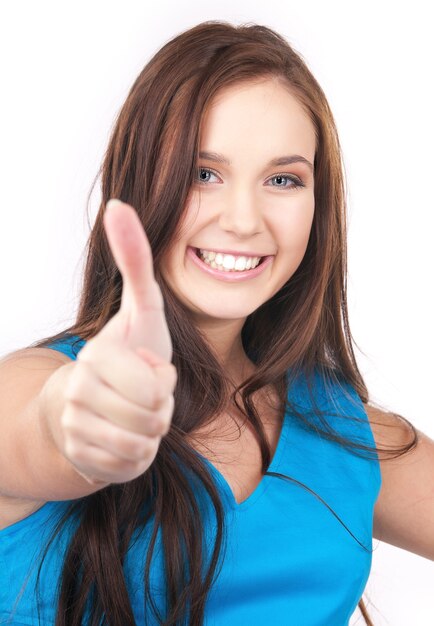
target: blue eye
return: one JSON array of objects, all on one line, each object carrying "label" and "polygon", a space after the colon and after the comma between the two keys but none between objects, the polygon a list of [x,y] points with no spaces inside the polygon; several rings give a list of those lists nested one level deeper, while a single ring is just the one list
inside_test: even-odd
[{"label": "blue eye", "polygon": [[[202,176],[201,175],[204,171],[206,174],[210,174],[216,176],[216,174],[211,170],[207,168],[200,167],[197,171],[198,171],[198,176]],[[203,178],[199,178],[198,180],[199,184],[206,184],[210,181],[208,180],[204,180]]]},{"label": "blue eye", "polygon": [[[296,177],[281,173],[275,175],[268,180],[273,180],[288,181],[292,184],[282,184],[272,185],[272,186],[286,190],[296,189],[298,188],[305,187],[305,185],[301,180]],[[201,174],[209,175],[217,177],[217,174],[208,168],[200,167],[197,170],[198,177],[197,182],[205,185],[209,183],[209,179],[204,179]]]},{"label": "blue eye", "polygon": [[272,177],[268,180],[281,179],[279,180],[289,181],[293,184],[287,185],[283,184],[273,185],[279,188],[286,189],[290,189],[294,188],[305,187],[305,184],[299,179],[295,177],[290,176],[286,174],[277,174]]}]

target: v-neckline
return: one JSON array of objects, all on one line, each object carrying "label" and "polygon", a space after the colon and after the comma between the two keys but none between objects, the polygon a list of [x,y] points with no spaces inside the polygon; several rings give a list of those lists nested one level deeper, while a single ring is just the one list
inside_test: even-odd
[{"label": "v-neckline", "polygon": [[[211,461],[196,450],[195,453],[206,463],[225,494],[229,507],[235,511],[242,511],[250,508],[263,494],[270,484],[270,478],[267,474],[263,475],[259,483],[246,499],[241,502],[237,501],[230,485],[224,476]],[[277,471],[283,456],[287,438],[288,420],[288,416],[286,411],[284,417],[279,436],[273,457],[269,466],[268,471]]]}]

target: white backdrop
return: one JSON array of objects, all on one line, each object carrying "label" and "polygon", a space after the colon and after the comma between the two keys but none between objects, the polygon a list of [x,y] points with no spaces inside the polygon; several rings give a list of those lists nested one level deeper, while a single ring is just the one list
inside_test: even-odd
[{"label": "white backdrop", "polygon": [[[180,31],[207,19],[262,23],[281,32],[303,57],[325,91],[336,120],[343,150],[349,191],[349,277],[348,288],[351,330],[359,348],[355,353],[373,399],[409,418],[417,427],[434,439],[434,410],[431,395],[433,340],[433,204],[432,183],[434,133],[432,64],[434,47],[428,3],[418,0],[410,4],[366,1],[362,3],[278,0],[207,3],[196,0],[159,0],[156,6],[143,0],[52,2],[41,0],[4,4],[0,10],[1,108],[0,123],[1,194],[0,247],[1,295],[0,320],[0,356],[64,328],[74,319],[85,242],[89,232],[86,214],[86,198],[101,161],[113,121],[135,77],[158,48]],[[434,623],[434,562],[374,540],[373,566],[365,591],[373,603],[368,608],[376,626],[425,626]],[[91,200],[91,224],[100,199],[98,186]],[[350,624],[364,623],[357,610]]]}]

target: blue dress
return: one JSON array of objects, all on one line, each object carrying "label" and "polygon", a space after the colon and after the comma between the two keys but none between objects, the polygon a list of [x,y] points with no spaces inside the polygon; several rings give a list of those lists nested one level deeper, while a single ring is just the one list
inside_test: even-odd
[{"label": "blue dress", "polygon": [[[310,626],[347,626],[367,583],[372,562],[372,535],[374,506],[380,490],[381,476],[378,457],[370,460],[359,456],[305,428],[287,412],[269,471],[246,500],[238,504],[226,479],[209,460],[205,460],[215,480],[224,506],[228,537],[221,571],[208,596],[205,613],[204,626],[258,626],[273,625]],[[34,591],[38,550],[51,532],[56,521],[70,501],[48,502],[32,514],[0,531],[0,624],[35,625],[39,622]],[[375,445],[368,419],[361,400],[352,386],[346,383],[331,389],[331,396],[326,395],[323,377],[315,373],[315,391],[317,402],[324,411],[361,417],[361,423],[327,415],[331,424],[341,435],[371,446]],[[55,592],[64,554],[74,527],[73,517],[50,549],[41,571],[40,615],[43,626],[55,625]],[[148,534],[146,528],[127,554],[124,567],[128,590],[137,625],[145,625],[144,591],[142,582]],[[164,617],[164,584],[160,529],[151,567],[151,587],[154,599]],[[74,359],[85,342],[76,336],[51,346]],[[290,390],[291,400],[308,409],[307,390],[304,378],[300,378]],[[206,518],[205,534],[213,548],[216,526],[215,519],[209,514]],[[148,624],[157,624],[151,610],[146,608]],[[27,583],[20,596],[20,590],[27,577]],[[272,473],[285,474],[287,480]]]}]

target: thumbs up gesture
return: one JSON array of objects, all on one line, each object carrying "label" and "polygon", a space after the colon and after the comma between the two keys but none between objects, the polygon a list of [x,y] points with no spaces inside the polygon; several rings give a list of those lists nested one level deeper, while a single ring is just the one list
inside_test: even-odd
[{"label": "thumbs up gesture", "polygon": [[143,348],[151,351],[170,363],[172,355],[172,345],[164,313],[164,303],[160,288],[154,277],[152,252],[144,230],[136,211],[128,205],[117,200],[110,200],[104,218],[104,225],[112,253],[123,279],[123,290],[120,310],[106,326],[103,334],[120,340],[132,350]]},{"label": "thumbs up gesture", "polygon": [[177,379],[176,370],[171,362],[172,346],[164,311],[164,303],[160,288],[154,277],[151,248],[137,213],[131,206],[118,200],[109,200],[104,217],[104,227],[113,256],[123,280],[121,305],[118,311],[97,334],[84,345],[72,367],[64,389],[65,404],[60,419],[60,435],[56,442],[61,452],[75,467],[79,474],[92,484],[125,482],[133,479],[145,472],[155,459],[161,439],[169,430],[174,407],[173,394]]}]

